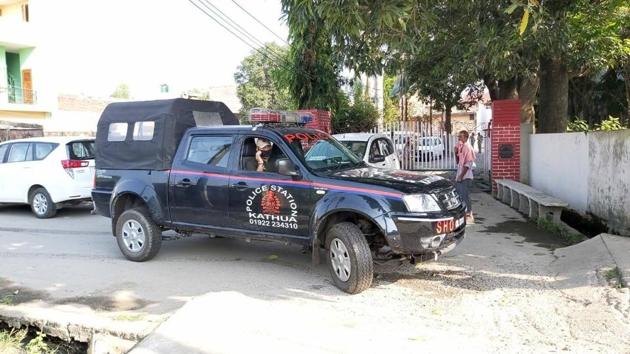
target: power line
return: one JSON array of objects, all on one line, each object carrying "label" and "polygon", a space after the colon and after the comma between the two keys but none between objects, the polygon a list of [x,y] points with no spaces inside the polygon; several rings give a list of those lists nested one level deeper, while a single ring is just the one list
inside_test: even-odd
[{"label": "power line", "polygon": [[222,11],[216,6],[209,1],[205,0],[200,0],[206,7],[206,8],[212,12],[226,24],[234,29],[247,38],[256,45],[261,47],[268,51],[274,56],[276,60],[282,60],[281,55],[272,49],[265,46],[265,43],[257,38],[235,21]]},{"label": "power line", "polygon": [[243,7],[236,1],[232,0],[233,3],[248,15],[258,23],[261,25],[276,37],[286,44],[288,45],[288,44],[285,39],[284,39],[280,36],[277,34],[262,22]]},{"label": "power line", "polygon": [[[252,49],[271,61],[274,66],[290,70],[292,69],[289,62],[285,59],[276,54],[276,57],[270,57],[266,50],[269,49],[265,47],[259,48],[252,44],[250,38],[249,40],[245,39],[240,35],[236,33],[227,26],[234,28],[234,26],[229,24],[228,22],[214,11],[208,7],[204,0],[200,0],[204,6],[202,7],[193,0],[187,0],[195,7],[238,39]],[[312,80],[312,76],[302,68],[298,69],[310,80]],[[211,15],[206,9],[211,11],[215,16]],[[221,18],[222,22],[214,17],[216,16]],[[280,61],[284,63],[278,63],[275,61]],[[225,16],[229,18],[226,14]]]}]

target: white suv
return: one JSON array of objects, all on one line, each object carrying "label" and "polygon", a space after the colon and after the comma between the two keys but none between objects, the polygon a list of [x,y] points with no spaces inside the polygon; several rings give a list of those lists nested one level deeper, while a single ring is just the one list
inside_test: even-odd
[{"label": "white suv", "polygon": [[348,133],[344,134],[335,134],[334,137],[370,166],[389,169],[400,169],[400,163],[395,150],[394,145],[390,138],[383,134],[365,133]]},{"label": "white suv", "polygon": [[90,200],[95,170],[94,153],[95,147],[93,138],[61,137],[41,137],[8,141],[0,144],[0,203],[9,203],[30,204],[34,214],[39,218],[49,218],[54,216],[57,210],[67,204],[77,204],[81,202]]}]

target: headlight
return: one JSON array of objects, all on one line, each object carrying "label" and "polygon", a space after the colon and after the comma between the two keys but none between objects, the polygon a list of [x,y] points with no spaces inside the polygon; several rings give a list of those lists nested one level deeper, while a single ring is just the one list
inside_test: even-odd
[{"label": "headlight", "polygon": [[432,212],[441,211],[441,209],[437,202],[431,195],[425,194],[415,194],[411,195],[404,195],[403,199],[409,212]]}]

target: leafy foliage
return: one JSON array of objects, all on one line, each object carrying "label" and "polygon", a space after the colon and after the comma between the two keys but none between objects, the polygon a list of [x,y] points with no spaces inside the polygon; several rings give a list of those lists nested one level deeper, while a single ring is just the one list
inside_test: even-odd
[{"label": "leafy foliage", "polygon": [[400,120],[400,112],[398,108],[398,101],[395,97],[391,95],[392,89],[394,88],[396,77],[391,75],[385,75],[383,82],[383,119],[385,123],[392,123],[396,121]]},{"label": "leafy foliage", "polygon": [[626,129],[625,128],[621,123],[619,119],[620,118],[609,116],[610,117],[606,120],[602,121],[602,123],[596,127],[597,130],[606,131],[613,131],[617,130]]},{"label": "leafy foliage", "polygon": [[289,29],[289,36],[291,43],[288,59],[288,70],[284,72],[283,81],[288,85],[290,93],[299,108],[315,108],[335,111],[339,105],[338,95],[340,84],[339,74],[342,67],[332,51],[332,38],[323,18],[316,9],[317,3],[311,1],[295,0],[282,0],[282,6]]},{"label": "leafy foliage", "polygon": [[355,91],[354,99],[351,105],[349,101],[345,96],[340,97],[341,104],[332,117],[333,132],[338,133],[365,132],[370,130],[376,126],[379,114],[378,111],[372,102],[362,94],[360,88]]},{"label": "leafy foliage", "polygon": [[572,132],[585,132],[594,130],[599,131],[614,131],[619,130],[626,129],[620,121],[620,119],[616,117],[609,116],[609,118],[596,125],[592,129],[589,125],[588,122],[582,119],[575,119],[567,124],[567,131]]},{"label": "leafy foliage", "polygon": [[569,132],[585,132],[589,131],[589,127],[588,122],[584,121],[586,120],[580,119],[579,118],[573,120],[568,123],[567,130]]},{"label": "leafy foliage", "polygon": [[241,111],[241,115],[247,115],[251,108],[258,107],[276,109],[293,109],[294,105],[289,94],[286,84],[282,79],[285,75],[286,67],[281,65],[282,62],[275,55],[267,53],[278,53],[277,55],[286,60],[288,53],[286,47],[281,47],[274,43],[267,43],[265,48],[259,51],[252,51],[250,55],[244,58],[238,68],[234,76],[237,86],[237,95],[242,105]]},{"label": "leafy foliage", "polygon": [[[317,19],[317,26],[303,25],[302,30],[315,28],[323,36],[327,33],[331,39],[332,53],[326,52],[326,59],[336,57],[349,67],[359,72],[374,73],[384,68],[391,74],[404,74],[406,92],[432,97],[438,106],[446,111],[453,102],[458,102],[461,90],[472,87],[474,93],[482,81],[489,89],[493,99],[514,97],[525,79],[535,78],[542,62],[545,75],[541,75],[541,90],[545,96],[539,107],[544,111],[539,116],[549,130],[564,131],[566,127],[568,86],[567,81],[572,77],[588,75],[630,59],[630,41],[621,34],[630,22],[627,0],[598,0],[595,5],[592,0],[477,0],[473,1],[443,0],[430,1],[398,0],[312,1],[284,0],[286,17],[307,23],[313,18]],[[528,97],[534,97],[538,85],[527,85]],[[303,11],[296,14],[293,10],[301,6]],[[533,99],[528,99],[528,104],[533,107]]]},{"label": "leafy foliage", "polygon": [[111,95],[111,97],[115,98],[124,99],[130,99],[130,92],[129,87],[126,83],[123,83],[119,84]]}]

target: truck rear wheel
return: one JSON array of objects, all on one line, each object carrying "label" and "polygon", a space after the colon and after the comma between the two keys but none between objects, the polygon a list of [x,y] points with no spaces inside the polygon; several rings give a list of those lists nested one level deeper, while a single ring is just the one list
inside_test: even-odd
[{"label": "truck rear wheel", "polygon": [[161,231],[157,225],[153,222],[145,209],[137,208],[124,211],[118,219],[116,226],[116,237],[118,245],[121,251],[126,258],[132,261],[141,262],[150,260],[157,254],[161,246]]},{"label": "truck rear wheel", "polygon": [[327,234],[326,244],[328,252],[328,263],[331,275],[335,286],[347,293],[354,294],[360,293],[371,286],[373,278],[373,262],[370,250],[366,240],[358,226],[349,222],[344,222],[333,225],[329,230]]}]

